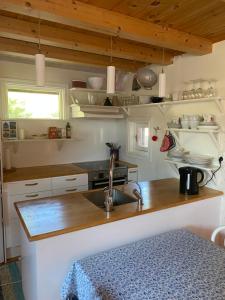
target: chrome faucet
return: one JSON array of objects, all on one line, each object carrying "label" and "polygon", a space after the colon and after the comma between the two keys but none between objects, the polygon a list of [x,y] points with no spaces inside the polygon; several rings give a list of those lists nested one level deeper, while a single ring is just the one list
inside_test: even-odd
[{"label": "chrome faucet", "polygon": [[139,192],[137,189],[133,189],[133,193],[137,199],[138,203],[138,208],[140,211],[143,205],[144,205],[142,193],[141,186],[140,187],[139,183],[135,182],[136,186],[137,185],[139,189]]},{"label": "chrome faucet", "polygon": [[109,212],[113,210],[113,174],[114,168],[115,154],[112,150],[112,152],[110,156],[109,174],[109,187],[104,189],[105,195],[105,201],[104,203],[106,212]]}]

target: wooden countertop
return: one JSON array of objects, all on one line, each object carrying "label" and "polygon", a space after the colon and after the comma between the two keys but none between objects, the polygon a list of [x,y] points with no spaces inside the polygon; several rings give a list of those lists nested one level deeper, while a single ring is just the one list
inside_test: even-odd
[{"label": "wooden countertop", "polygon": [[4,171],[3,176],[3,181],[6,182],[10,182],[26,180],[38,179],[54,177],[79,174],[87,172],[87,171],[73,164],[59,164],[61,165],[56,165],[38,166],[30,167],[18,168],[11,171]]},{"label": "wooden countertop", "polygon": [[[4,171],[3,176],[3,181],[6,182],[12,182],[19,181],[36,179],[40,179],[54,177],[70,175],[82,174],[83,173],[88,173],[88,170],[81,168],[74,163],[69,163],[71,164],[48,165],[44,166],[37,166],[20,168],[14,169],[11,171]],[[134,168],[138,166],[127,162],[123,161],[119,161],[120,163],[121,164],[126,166],[129,168]]]},{"label": "wooden countertop", "polygon": [[[43,199],[19,202],[14,203],[21,222],[29,240],[34,241],[42,239],[99,225],[156,211],[185,204],[223,195],[221,191],[205,188],[200,189],[199,195],[188,196],[179,194],[179,181],[173,178],[141,183],[144,201],[144,205],[141,211],[138,211],[136,202],[122,205],[115,207],[113,212],[111,212],[108,218],[105,212],[87,200],[82,193],[75,193],[59,196],[51,197]],[[128,185],[116,187],[126,193],[131,194],[135,184],[128,184]]]}]

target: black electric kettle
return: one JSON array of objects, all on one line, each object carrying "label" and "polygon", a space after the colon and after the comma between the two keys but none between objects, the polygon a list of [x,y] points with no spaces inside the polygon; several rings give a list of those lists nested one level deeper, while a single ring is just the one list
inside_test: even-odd
[{"label": "black electric kettle", "polygon": [[[201,183],[204,179],[204,175],[203,171],[197,168],[191,167],[181,167],[180,169],[179,167],[180,181],[180,193],[182,194],[186,194],[191,195],[198,194],[199,190],[199,183]],[[198,174],[201,174],[201,178],[198,182]]]}]

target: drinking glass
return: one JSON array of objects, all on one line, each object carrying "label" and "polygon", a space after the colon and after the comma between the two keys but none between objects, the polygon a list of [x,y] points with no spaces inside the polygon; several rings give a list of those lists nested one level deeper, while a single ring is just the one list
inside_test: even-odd
[{"label": "drinking glass", "polygon": [[195,99],[196,97],[196,92],[195,85],[196,81],[195,80],[191,80],[193,81],[190,81],[191,88],[189,94],[189,99]]},{"label": "drinking glass", "polygon": [[184,89],[182,93],[182,100],[187,100],[189,96],[188,89],[188,82],[184,82]]},{"label": "drinking glass", "polygon": [[204,96],[203,88],[202,87],[202,82],[204,82],[200,79],[198,80],[196,80],[196,85],[195,94],[196,98],[203,98]]},{"label": "drinking glass", "polygon": [[209,97],[215,97],[217,93],[216,88],[215,90],[215,86],[216,80],[210,79],[212,80],[208,80],[208,84],[207,95],[207,97],[211,98]]}]

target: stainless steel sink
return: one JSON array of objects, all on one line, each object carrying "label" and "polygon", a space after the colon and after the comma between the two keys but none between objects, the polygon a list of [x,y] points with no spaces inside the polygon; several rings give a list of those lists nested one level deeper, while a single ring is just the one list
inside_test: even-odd
[{"label": "stainless steel sink", "polygon": [[[104,204],[105,198],[104,191],[100,190],[102,191],[97,191],[86,193],[82,193],[85,198],[87,198],[87,199],[98,207],[103,209],[105,208]],[[117,206],[129,203],[135,202],[138,200],[136,200],[132,197],[123,193],[123,192],[114,189],[113,194],[113,206]]]}]

